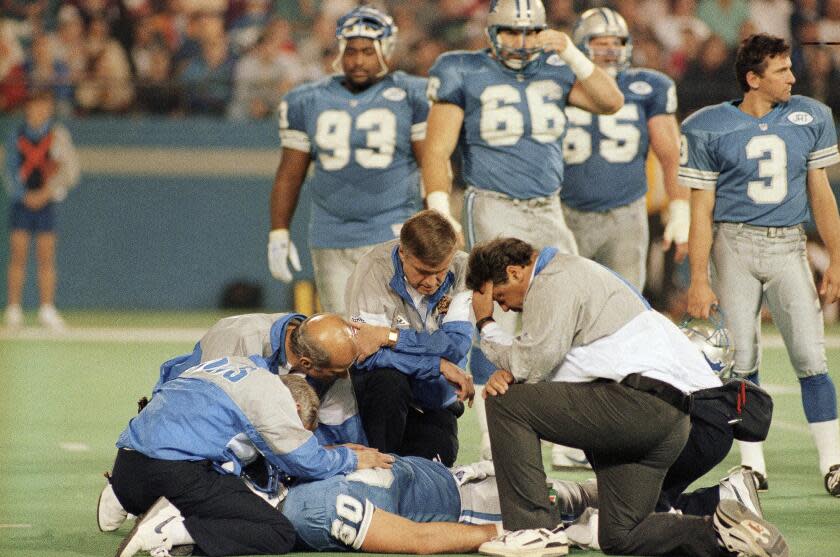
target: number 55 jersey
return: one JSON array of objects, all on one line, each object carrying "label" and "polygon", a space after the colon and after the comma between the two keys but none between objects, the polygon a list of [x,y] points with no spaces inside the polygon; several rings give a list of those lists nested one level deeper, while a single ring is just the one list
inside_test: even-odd
[{"label": "number 55 jersey", "polygon": [[808,170],[827,167],[840,161],[835,128],[830,108],[817,101],[804,96],[794,96],[787,102],[778,104],[762,118],[756,118],[741,111],[736,100],[701,109],[682,123],[682,138],[679,180],[682,185],[696,189],[716,190],[713,221],[742,223],[768,227],[785,227],[797,225],[809,219],[806,179]]},{"label": "number 55 jersey", "polygon": [[383,242],[395,238],[402,223],[420,208],[419,170],[412,148],[412,142],[425,139],[428,102],[425,97],[426,80],[395,71],[362,92],[353,93],[342,85],[344,75],[335,75],[314,83],[299,86],[287,94],[278,109],[281,147],[309,153],[314,163],[314,171],[308,181],[313,200],[309,239],[311,248],[351,248]]}]

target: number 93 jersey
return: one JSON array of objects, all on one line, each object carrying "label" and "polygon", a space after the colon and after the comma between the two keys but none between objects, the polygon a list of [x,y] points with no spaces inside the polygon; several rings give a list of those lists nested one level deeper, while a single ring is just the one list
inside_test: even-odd
[{"label": "number 93 jersey", "polygon": [[742,112],[734,101],[701,109],[682,123],[682,139],[679,178],[681,184],[696,189],[715,189],[714,221],[745,223],[758,226],[781,227],[797,225],[809,219],[806,180],[808,170],[826,167],[840,162],[835,128],[830,108],[817,101],[804,96],[793,96],[788,102],[779,104],[760,119]]},{"label": "number 93 jersey", "polygon": [[563,112],[575,77],[570,68],[555,54],[544,53],[522,71],[511,70],[493,58],[488,50],[471,52],[458,51],[441,55],[430,70],[428,96],[431,101],[455,104],[464,110],[464,120],[460,138],[464,179],[468,185],[501,193],[517,199],[525,199],[547,196],[558,192],[563,180],[562,138],[566,128],[566,118]]},{"label": "number 93 jersey", "polygon": [[443,464],[418,457],[397,457],[391,469],[366,469],[320,481],[296,484],[291,487],[282,507],[283,514],[290,520],[299,538],[309,549],[317,551],[336,551],[359,550],[364,541],[376,508],[418,522],[458,522],[461,509],[461,501],[457,485],[450,471]]},{"label": "number 93 jersey", "polygon": [[310,248],[350,248],[378,243],[395,238],[400,225],[421,207],[419,172],[411,142],[424,140],[429,105],[425,97],[426,80],[395,71],[361,93],[352,93],[342,85],[343,75],[337,75],[297,87],[286,95],[279,107],[280,146],[309,153],[314,162],[314,171],[308,182],[312,190],[313,205],[310,226]]},{"label": "number 93 jersey", "polygon": [[668,77],[656,71],[640,68],[619,72],[616,81],[626,100],[623,107],[613,115],[597,115],[575,107],[567,107],[565,111],[568,121],[568,130],[564,138],[563,151],[566,168],[561,198],[564,204],[581,211],[605,211],[629,204],[645,195],[647,188],[645,166],[649,143],[648,120],[660,114],[673,115],[678,107],[674,82]]}]

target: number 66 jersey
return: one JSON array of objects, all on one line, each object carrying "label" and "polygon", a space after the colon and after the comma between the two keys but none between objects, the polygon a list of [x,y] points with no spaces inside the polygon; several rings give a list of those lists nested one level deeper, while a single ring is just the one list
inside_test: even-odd
[{"label": "number 66 jersey", "polygon": [[714,221],[742,223],[767,227],[787,227],[797,225],[809,219],[806,179],[808,170],[827,167],[840,161],[836,133],[831,111],[826,105],[807,97],[794,96],[787,102],[778,104],[762,118],[756,118],[741,111],[735,101],[708,107],[695,113],[683,122],[679,180],[682,185],[696,189],[715,189]]},{"label": "number 66 jersey", "polygon": [[426,80],[397,71],[360,92],[354,94],[342,85],[343,75],[335,75],[314,83],[302,85],[290,91],[279,105],[280,138],[282,147],[309,153],[314,163],[314,172],[309,179],[313,201],[309,240],[311,248],[351,248],[379,243],[395,238],[402,223],[420,208],[419,171],[411,143],[424,140],[429,106],[425,96]]}]

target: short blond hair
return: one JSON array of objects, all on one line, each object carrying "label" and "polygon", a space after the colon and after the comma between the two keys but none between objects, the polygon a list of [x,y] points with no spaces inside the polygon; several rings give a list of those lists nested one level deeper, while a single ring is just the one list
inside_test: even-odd
[{"label": "short blond hair", "polygon": [[319,415],[320,401],[314,389],[310,386],[305,377],[295,374],[287,374],[280,377],[281,380],[289,390],[294,400],[298,406],[298,414],[305,428],[312,431],[318,426],[319,420]]}]

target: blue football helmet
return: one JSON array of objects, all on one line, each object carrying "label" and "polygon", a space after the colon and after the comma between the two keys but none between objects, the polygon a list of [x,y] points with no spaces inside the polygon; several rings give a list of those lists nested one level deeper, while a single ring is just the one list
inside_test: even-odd
[{"label": "blue football helmet", "polygon": [[592,60],[594,53],[590,46],[590,40],[597,37],[617,37],[622,41],[622,45],[615,53],[616,61],[611,67],[607,68],[613,75],[628,68],[631,62],[632,48],[632,42],[626,21],[618,12],[608,8],[594,8],[584,12],[576,23],[572,34],[572,38],[577,47]]},{"label": "blue football helmet", "polygon": [[[542,47],[524,48],[526,33],[534,30],[539,31],[547,28],[545,9],[541,0],[492,0],[487,20],[486,32],[493,52],[497,59],[510,68],[516,70],[520,70],[530,63],[537,59],[542,51]],[[522,48],[507,47],[502,44],[498,36],[499,30],[507,30],[521,32],[522,38]]]},{"label": "blue football helmet", "polygon": [[391,56],[395,48],[398,28],[391,17],[378,9],[368,6],[358,6],[338,19],[336,30],[336,37],[339,42],[339,51],[338,56],[333,66],[336,71],[340,71],[340,62],[349,39],[358,37],[372,39],[382,68],[377,77],[381,77],[387,74],[389,70],[386,60]]},{"label": "blue football helmet", "polygon": [[683,318],[679,326],[680,330],[697,346],[710,367],[717,375],[723,379],[730,377],[734,363],[734,346],[731,341],[729,333],[725,325],[723,313],[718,306],[714,306],[708,320],[700,320],[694,319],[689,316]]}]

